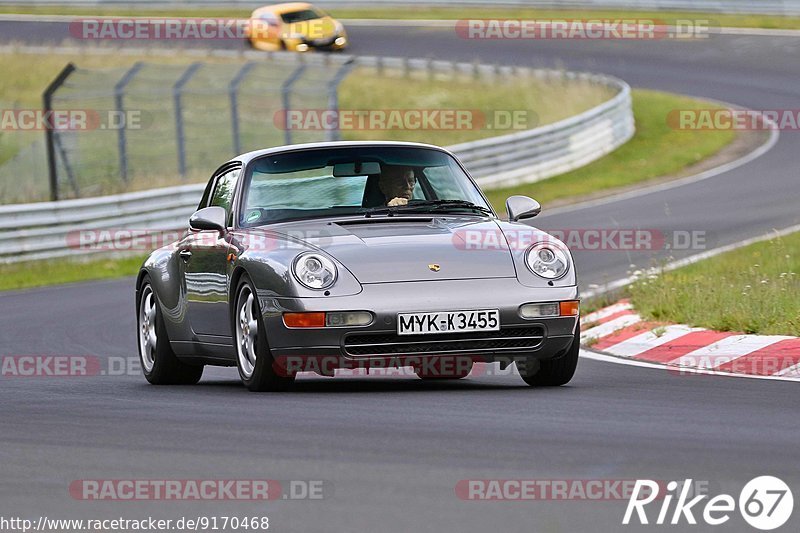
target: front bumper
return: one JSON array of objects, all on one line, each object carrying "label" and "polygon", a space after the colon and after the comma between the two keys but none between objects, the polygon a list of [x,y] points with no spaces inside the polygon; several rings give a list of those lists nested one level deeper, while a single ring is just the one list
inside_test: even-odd
[{"label": "front bumper", "polygon": [[342,50],[347,47],[348,41],[346,36],[334,35],[335,36],[315,39],[308,38],[296,39],[289,39],[285,40],[287,49],[301,52],[313,50],[318,50],[331,51]]},{"label": "front bumper", "polygon": [[[261,298],[262,311],[271,350],[276,359],[302,360],[312,358],[328,357],[340,361],[333,366],[346,366],[348,362],[393,359],[399,364],[443,356],[468,357],[475,361],[504,361],[522,357],[544,359],[558,355],[571,346],[578,317],[559,317],[539,319],[523,319],[518,313],[521,304],[535,302],[548,302],[577,299],[577,287],[528,288],[522,285],[514,277],[477,280],[459,280],[366,284],[358,295],[323,298]],[[407,312],[436,312],[471,309],[500,309],[500,332],[460,333],[397,336],[397,314]],[[376,317],[369,326],[287,329],[282,320],[283,312],[358,311],[370,311]]]}]

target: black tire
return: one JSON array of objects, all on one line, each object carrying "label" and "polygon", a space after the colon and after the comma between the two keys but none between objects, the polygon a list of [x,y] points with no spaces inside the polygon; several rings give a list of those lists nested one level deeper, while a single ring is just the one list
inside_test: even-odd
[{"label": "black tire", "polygon": [[[253,392],[276,392],[290,389],[294,381],[294,376],[278,367],[269,348],[264,322],[258,306],[255,288],[247,275],[243,275],[239,281],[235,294],[234,305],[232,309],[232,326],[234,346],[237,355],[236,359],[240,377],[246,388]],[[257,323],[257,332],[255,336],[255,342],[249,341],[255,349],[251,352],[247,352],[247,346],[242,345],[242,339],[250,333],[239,329],[240,312],[247,303],[241,299],[247,299],[249,294],[254,297],[251,309],[252,319]],[[246,354],[255,355],[255,362]]]},{"label": "black tire", "polygon": [[[546,359],[538,361],[538,371],[527,372],[523,369],[520,369],[520,374],[523,380],[530,386],[560,386],[566,384],[571,380],[575,373],[579,357],[580,343],[580,325],[577,325],[573,341],[570,347],[564,354],[552,359]],[[535,363],[535,361],[528,361],[527,363]],[[537,366],[533,364],[532,367]]]},{"label": "black tire", "polygon": [[[148,276],[144,276],[137,294],[137,335],[140,361],[144,375],[148,382],[154,385],[192,385],[197,383],[202,377],[204,366],[188,364],[180,360],[171,348],[157,296]],[[150,310],[152,302],[152,313],[151,318],[147,319],[147,327],[143,327],[143,306],[146,302]],[[155,348],[148,342],[153,331],[155,335]],[[155,320],[151,328],[150,320]]]}]

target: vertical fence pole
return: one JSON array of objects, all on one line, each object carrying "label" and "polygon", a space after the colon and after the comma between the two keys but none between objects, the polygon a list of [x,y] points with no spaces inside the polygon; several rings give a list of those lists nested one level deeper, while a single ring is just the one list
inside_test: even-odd
[{"label": "vertical fence pole", "polygon": [[229,95],[231,115],[232,137],[232,142],[234,155],[242,154],[238,105],[238,92],[241,84],[249,72],[255,67],[256,63],[251,61],[246,63],[237,73],[231,81],[229,85]]},{"label": "vertical fence pole", "polygon": [[181,177],[185,179],[186,173],[186,162],[185,145],[184,128],[182,112],[181,91],[186,84],[202,65],[202,62],[195,62],[188,67],[182,74],[173,86],[173,97],[176,126],[176,138],[178,161],[178,171]]},{"label": "vertical fence pole", "polygon": [[[115,109],[119,117],[124,116],[124,108],[123,104],[124,92],[127,86],[141,69],[145,64],[142,62],[137,62],[129,69],[115,85],[114,89]],[[119,168],[120,176],[124,182],[128,182],[128,169],[127,146],[126,132],[127,126],[127,120],[123,127],[118,129],[118,150]]]},{"label": "vertical fence pole", "polygon": [[306,64],[304,63],[299,65],[289,77],[283,82],[281,89],[282,105],[284,128],[284,140],[286,145],[291,144],[292,140],[292,133],[288,123],[291,101],[290,97],[293,84],[302,76],[306,68]]},{"label": "vertical fence pole", "polygon": [[[55,149],[55,139],[52,120],[47,120],[45,132],[46,140],[46,148],[48,161],[50,192],[51,200],[55,201],[59,199],[57,169]],[[50,117],[53,111],[52,106],[52,95],[61,87],[68,77],[76,68],[74,64],[70,62],[64,68],[50,84],[48,85],[43,94],[43,110],[46,117]]]},{"label": "vertical fence pole", "polygon": [[[337,116],[339,108],[338,95],[338,90],[341,83],[348,74],[354,65],[354,59],[350,58],[341,65],[339,69],[329,83],[327,88],[328,94],[328,110],[336,112]],[[337,123],[336,127],[327,131],[327,140],[332,141],[340,140],[341,134],[339,122],[337,117]]]}]

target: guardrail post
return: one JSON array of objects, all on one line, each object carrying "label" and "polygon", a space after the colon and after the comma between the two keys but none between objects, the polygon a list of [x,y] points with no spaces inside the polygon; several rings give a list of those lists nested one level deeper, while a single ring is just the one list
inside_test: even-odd
[{"label": "guardrail post", "polygon": [[292,136],[288,121],[288,114],[290,110],[291,100],[290,95],[293,84],[302,76],[306,68],[306,64],[302,62],[295,70],[284,82],[281,87],[281,91],[282,105],[284,117],[284,140],[286,145],[291,144]]},{"label": "guardrail post", "polygon": [[251,61],[246,63],[237,73],[229,85],[229,94],[231,114],[232,138],[233,142],[234,156],[242,153],[240,133],[240,128],[238,106],[238,92],[241,84],[250,71],[255,67],[256,63]]},{"label": "guardrail post", "polygon": [[[347,76],[354,65],[354,59],[350,58],[341,65],[339,69],[331,80],[328,85],[328,110],[333,111],[338,113],[339,108],[338,95],[339,86],[346,76]],[[332,141],[340,140],[340,126],[337,116],[337,124],[335,128],[327,131],[327,140]]]},{"label": "guardrail post", "polygon": [[178,171],[182,179],[186,174],[186,164],[185,143],[181,101],[181,91],[186,84],[202,65],[202,62],[195,62],[188,67],[182,74],[173,86],[173,96],[176,125],[176,138],[178,161]]},{"label": "guardrail post", "polygon": [[[51,200],[55,201],[59,199],[56,157],[54,144],[55,138],[52,120],[48,119],[46,123],[45,136],[46,134],[46,148],[48,161],[49,177]],[[63,84],[69,76],[76,68],[74,64],[70,62],[64,68],[57,76],[47,87],[43,93],[43,109],[45,116],[50,117],[52,114],[52,96]]]},{"label": "guardrail post", "polygon": [[[137,62],[129,69],[115,85],[114,89],[115,109],[119,117],[124,116],[123,103],[124,91],[126,87],[144,65],[144,62]],[[118,129],[118,149],[119,169],[120,175],[123,181],[128,182],[128,176],[127,143],[126,134],[127,122],[124,126]]]}]

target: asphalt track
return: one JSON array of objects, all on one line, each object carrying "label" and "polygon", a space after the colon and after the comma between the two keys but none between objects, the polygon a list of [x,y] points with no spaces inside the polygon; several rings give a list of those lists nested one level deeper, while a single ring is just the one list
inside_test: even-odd
[{"label": "asphalt track", "polygon": [[[454,488],[461,479],[707,479],[712,492],[737,495],[747,480],[764,473],[782,477],[800,495],[800,468],[797,461],[796,384],[722,377],[680,376],[668,372],[583,360],[571,385],[555,390],[530,390],[515,376],[469,378],[461,382],[430,385],[409,377],[302,378],[292,394],[254,395],[243,390],[233,369],[209,370],[199,386],[187,388],[151,388],[138,374],[64,379],[1,378],[0,516],[80,518],[268,514],[276,531],[515,531],[526,532],[707,531],[710,527],[621,526],[625,501],[474,502],[457,499]],[[448,29],[352,27],[353,53],[432,57],[597,71],[619,76],[633,85],[717,99],[756,109],[796,108],[800,93],[800,37],[716,36],[701,42],[464,41]],[[706,231],[709,246],[719,246],[800,223],[797,157],[800,133],[783,132],[775,146],[756,160],[718,176],[645,195],[547,214],[536,220],[541,228],[634,228]],[[122,358],[136,356],[131,279],[0,294],[1,354],[67,354]],[[84,502],[70,498],[67,488],[74,479],[324,479],[328,488],[322,501],[228,502]],[[654,253],[578,252],[576,258],[583,287],[623,277],[632,264],[646,267],[654,258],[681,257],[698,251],[660,250]],[[60,38],[58,23],[16,24],[0,21],[0,39],[37,43]],[[752,531],[736,514],[719,531]],[[797,530],[798,512],[783,530]]]}]

